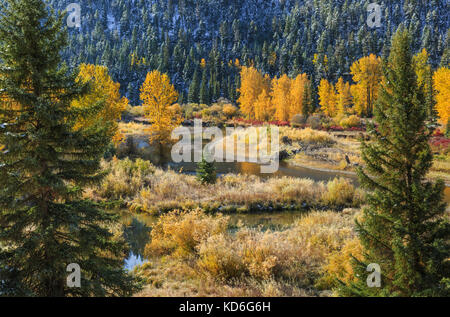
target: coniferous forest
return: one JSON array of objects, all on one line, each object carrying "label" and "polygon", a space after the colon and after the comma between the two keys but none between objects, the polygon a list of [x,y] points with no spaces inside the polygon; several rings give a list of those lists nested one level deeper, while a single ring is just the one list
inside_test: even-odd
[{"label": "coniferous forest", "polygon": [[[239,86],[239,71],[235,66],[236,59],[244,66],[252,65],[272,77],[287,74],[292,77],[302,73],[309,73],[316,89],[322,78],[335,82],[342,76],[346,79],[350,79],[349,70],[354,61],[371,53],[387,58],[390,50],[390,38],[401,23],[412,33],[413,48],[416,52],[424,48],[429,52],[431,66],[436,67],[449,62],[447,31],[449,27],[448,1],[442,0],[421,1],[417,0],[393,1],[377,1],[383,7],[381,28],[371,29],[367,24],[367,5],[372,1],[350,0],[343,1],[313,0],[309,1],[279,0],[247,0],[243,1],[225,0],[178,0],[102,1],[89,1],[82,6],[82,28],[70,30],[69,43],[63,54],[64,58],[71,66],[87,63],[107,66],[113,79],[121,84],[121,93],[127,96],[132,105],[138,105],[140,101],[138,92],[148,70],[156,69],[169,75],[176,89],[180,92],[179,103],[200,102],[199,92],[189,94],[189,87],[205,85],[208,92],[202,103],[207,104],[224,97],[234,102],[238,97],[236,90]],[[71,1],[49,1],[57,9],[64,10]],[[201,66],[202,60],[206,61],[205,69]]]},{"label": "coniferous forest", "polygon": [[[243,299],[234,311],[281,312],[281,305],[270,306],[276,298],[291,298],[324,297],[450,297],[450,3],[445,0],[132,0],[63,0],[4,0],[0,2],[0,298],[17,297],[152,297],[155,304],[167,305],[156,297],[175,298],[167,311],[213,313],[221,307],[227,312],[226,298],[262,297],[261,301]],[[202,297],[201,304],[179,298]]]}]

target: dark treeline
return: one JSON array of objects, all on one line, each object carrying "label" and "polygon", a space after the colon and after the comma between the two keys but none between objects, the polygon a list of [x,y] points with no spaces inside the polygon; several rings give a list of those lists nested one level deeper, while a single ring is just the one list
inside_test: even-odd
[{"label": "dark treeline", "polygon": [[[448,17],[449,3],[444,0],[396,0],[376,1],[382,8],[381,27],[372,29],[367,25],[367,5],[374,1],[362,0],[240,0],[94,0],[85,0],[80,3],[82,11],[81,29],[70,29],[70,45],[64,52],[64,59],[74,66],[84,62],[104,65],[108,67],[114,79],[121,83],[122,93],[128,97],[132,104],[139,104],[139,88],[149,70],[157,69],[168,74],[180,94],[179,102],[197,102],[208,103],[222,97],[235,101],[237,97],[236,89],[239,85],[239,70],[236,66],[236,59],[243,65],[252,65],[273,77],[285,73],[293,77],[301,72],[309,73],[316,88],[322,77],[335,82],[341,76],[350,80],[349,71],[350,65],[357,59],[372,53],[385,57],[389,54],[391,36],[401,23],[412,33],[414,51],[425,47],[430,55],[430,61],[435,68],[442,63],[447,65],[449,48],[447,35],[450,23]],[[72,0],[57,1],[51,0],[51,4],[58,10],[63,10]]]}]

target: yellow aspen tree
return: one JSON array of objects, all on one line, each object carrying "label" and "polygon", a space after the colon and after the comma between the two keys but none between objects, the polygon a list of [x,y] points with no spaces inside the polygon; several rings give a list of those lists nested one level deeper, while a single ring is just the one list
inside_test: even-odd
[{"label": "yellow aspen tree", "polygon": [[337,113],[336,109],[337,105],[337,97],[334,86],[325,79],[322,79],[318,88],[319,102],[321,109],[327,116],[334,117]]},{"label": "yellow aspen tree", "polygon": [[449,123],[450,111],[450,69],[442,67],[435,72],[433,76],[433,84],[436,91],[436,109],[438,113],[439,118],[439,122],[445,126]]},{"label": "yellow aspen tree", "polygon": [[143,102],[143,106],[146,118],[148,118],[151,124],[148,130],[150,133],[150,142],[158,144],[161,152],[164,144],[170,143],[172,131],[181,124],[182,119],[175,111],[172,105],[175,104],[178,98],[178,94],[174,87],[170,82],[169,77],[165,74],[161,74],[159,71],[155,70],[147,74],[146,78],[140,90],[141,92],[140,97]]},{"label": "yellow aspen tree", "polygon": [[255,103],[258,97],[261,93],[265,85],[265,79],[259,71],[253,67],[249,67],[243,66],[240,73],[241,79],[241,85],[238,91],[240,95],[237,101],[239,103],[242,114],[249,119],[255,119]]},{"label": "yellow aspen tree", "polygon": [[291,79],[285,74],[278,78],[274,78],[272,81],[272,93],[271,91],[272,102],[275,109],[275,119],[281,121],[288,121],[289,119],[291,101],[291,97],[290,93],[291,89]]},{"label": "yellow aspen tree", "polygon": [[299,74],[296,78],[292,80],[291,84],[290,97],[291,102],[289,112],[289,119],[290,119],[297,114],[304,114],[303,105],[304,97],[303,99],[305,88],[309,81],[306,74]]},{"label": "yellow aspen tree", "polygon": [[356,84],[351,89],[354,100],[355,110],[360,115],[372,116],[374,104],[378,96],[378,92],[382,78],[382,64],[381,59],[373,54],[360,59],[351,66],[351,73],[353,76],[353,80]]},{"label": "yellow aspen tree", "polygon": [[267,91],[267,89],[264,89],[258,97],[255,103],[255,119],[262,121],[267,121],[272,119],[273,115],[272,101],[270,95]]},{"label": "yellow aspen tree", "polygon": [[350,107],[352,103],[352,99],[350,85],[348,82],[344,82],[343,78],[341,76],[336,84],[337,98],[337,113],[340,114],[345,114],[350,112]]},{"label": "yellow aspen tree", "polygon": [[[80,111],[81,114],[74,129],[80,129],[97,124],[107,125],[107,127],[114,143],[119,143],[124,139],[118,128],[118,122],[121,118],[122,114],[128,105],[128,99],[119,95],[120,84],[113,81],[109,75],[107,67],[89,64],[82,64],[79,69],[77,80],[84,83],[91,82],[91,91],[81,99],[73,101],[72,106],[86,112]],[[101,104],[102,108],[93,115],[88,109],[97,104]]]}]

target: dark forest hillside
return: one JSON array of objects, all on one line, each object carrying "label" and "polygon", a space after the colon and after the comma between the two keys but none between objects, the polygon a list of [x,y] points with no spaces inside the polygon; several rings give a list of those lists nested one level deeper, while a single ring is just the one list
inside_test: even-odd
[{"label": "dark forest hillside", "polygon": [[[85,0],[80,3],[82,12],[81,29],[70,29],[70,44],[63,57],[73,66],[84,62],[106,65],[115,80],[121,83],[122,93],[127,95],[133,104],[139,104],[138,90],[148,70],[156,69],[168,73],[180,93],[180,102],[199,102],[194,94],[188,99],[190,86],[207,88],[207,101],[213,101],[222,96],[235,101],[239,78],[235,62],[237,58],[242,65],[254,64],[259,70],[274,76],[286,73],[293,76],[301,72],[309,73],[317,87],[321,77],[335,82],[341,75],[345,78],[353,61],[372,52],[385,57],[389,52],[389,39],[401,22],[415,35],[414,50],[426,48],[430,55],[432,66],[440,65],[444,51],[450,49],[447,34],[449,27],[449,2],[445,0],[429,0],[377,1],[382,7],[381,27],[370,29],[367,24],[367,5],[373,1],[353,0],[199,0]],[[62,11],[72,0],[50,0],[51,5]],[[206,65],[200,65],[203,58]]]}]

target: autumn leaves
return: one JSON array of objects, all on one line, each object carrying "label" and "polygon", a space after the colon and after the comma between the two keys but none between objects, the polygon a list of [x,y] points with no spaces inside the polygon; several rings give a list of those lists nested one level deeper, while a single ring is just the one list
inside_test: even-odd
[{"label": "autumn leaves", "polygon": [[[272,79],[269,75],[264,75],[252,66],[241,66],[241,80],[239,101],[241,113],[247,118],[262,121],[289,121],[297,114],[307,115],[315,111],[314,107],[312,83],[306,74],[301,74],[294,78],[289,78],[286,74]],[[380,88],[383,83],[382,59],[372,54],[355,61],[350,69],[354,84],[346,83],[342,77],[334,84],[325,79],[321,80],[317,90],[320,111],[330,118],[343,117],[355,114],[361,117],[371,117]],[[152,142],[165,143],[169,140],[171,131],[181,123],[180,109],[174,106],[178,98],[178,94],[167,75],[155,70],[148,74],[141,88],[141,97],[146,116],[152,124],[149,128]],[[84,82],[92,80],[93,89],[90,94],[74,102],[73,106],[82,109],[87,109],[97,102],[104,101],[103,109],[94,117],[87,116],[78,122],[79,127],[91,124],[95,121],[101,120],[110,124],[111,133],[114,137],[114,141],[119,142],[123,139],[117,129],[117,123],[128,104],[126,97],[121,98],[119,91],[119,84],[112,81],[106,67],[82,64],[78,79]],[[415,55],[413,61],[418,83],[430,104],[430,113],[436,111],[440,123],[445,126],[449,122],[450,106],[450,69],[442,67],[433,73],[428,61],[428,54],[425,49]],[[230,105],[230,114],[237,110]]]},{"label": "autumn leaves", "polygon": [[329,117],[334,117],[338,115],[355,113],[361,116],[372,116],[374,103],[378,95],[378,91],[382,76],[381,59],[372,54],[367,57],[364,57],[354,63],[351,67],[351,73],[353,76],[354,86],[349,83],[345,83],[342,77],[338,80],[336,86],[324,79],[321,80],[318,90],[320,107],[322,111]]},{"label": "autumn leaves", "polygon": [[146,79],[141,88],[141,94],[140,96],[143,104],[145,115],[150,121],[151,125],[148,129],[150,133],[150,141],[161,145],[167,143],[171,136],[172,131],[181,124],[182,119],[172,105],[177,101],[178,94],[167,75],[156,70],[147,74]]},{"label": "autumn leaves", "polygon": [[[84,83],[91,82],[91,89],[89,93],[81,98],[72,102],[71,106],[79,110],[82,115],[75,126],[76,130],[86,128],[95,124],[100,124],[106,127],[115,144],[119,143],[123,140],[123,136],[118,130],[118,126],[117,121],[121,119],[122,114],[128,105],[128,99],[125,97],[121,97],[119,92],[120,84],[114,82],[109,75],[107,67],[94,65],[82,64],[79,69],[77,81]],[[101,105],[101,109],[93,114],[88,110],[97,105]]]},{"label": "autumn leaves", "polygon": [[247,67],[245,66],[241,68],[241,86],[238,90],[240,94],[238,101],[241,107],[242,114],[249,118],[264,121],[276,120],[283,121],[288,121],[296,114],[305,113],[305,105],[311,104],[310,82],[306,74],[300,74],[293,80],[286,75],[272,79],[267,75],[263,76],[260,72],[253,67]]},{"label": "autumn leaves", "polygon": [[436,91],[437,92],[436,97],[436,109],[438,113],[440,119],[440,123],[444,125],[449,125],[450,115],[450,69],[442,67],[435,72],[433,76],[433,84]]},{"label": "autumn leaves", "polygon": [[[240,95],[238,101],[242,114],[248,118],[263,121],[277,120],[282,121],[291,121],[294,115],[301,114],[306,115],[314,112],[311,82],[306,74],[301,74],[291,79],[286,74],[271,79],[268,75],[264,75],[252,66],[248,67],[244,66],[241,69],[241,85],[238,91]],[[342,117],[355,114],[361,117],[372,117],[374,108],[384,77],[382,69],[382,61],[380,57],[371,54],[353,63],[350,70],[354,84],[346,83],[341,76],[335,85],[326,79],[321,79],[318,89],[318,95],[320,111],[329,117]],[[413,57],[414,67],[418,82],[427,101],[426,107],[430,107],[430,114],[436,110],[441,124],[446,125],[449,119],[450,107],[450,70],[446,68],[440,68],[433,74],[431,67],[428,62],[428,52],[424,49]]]}]

